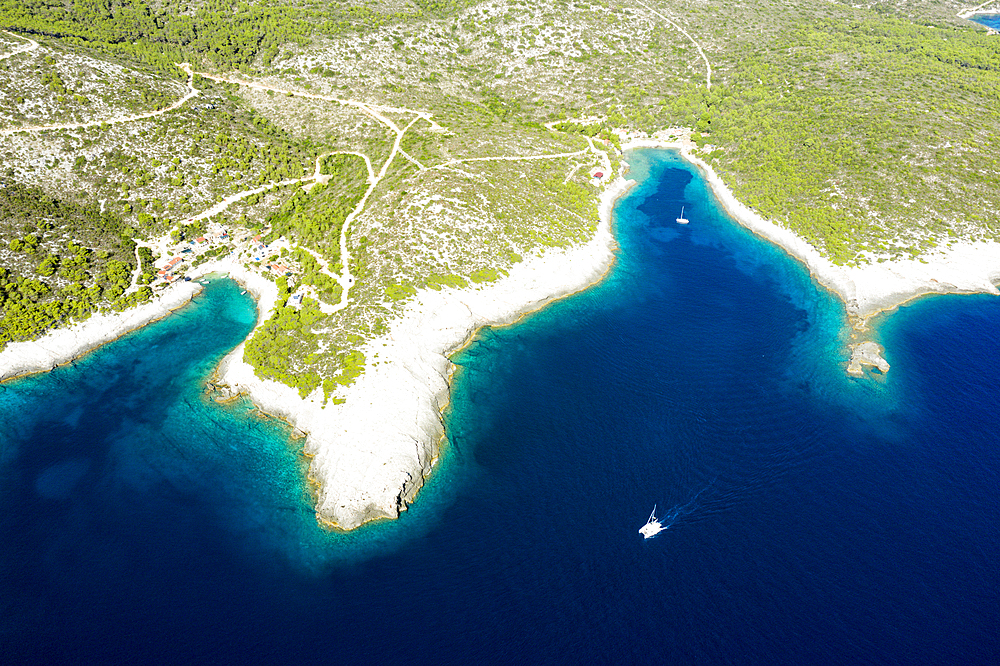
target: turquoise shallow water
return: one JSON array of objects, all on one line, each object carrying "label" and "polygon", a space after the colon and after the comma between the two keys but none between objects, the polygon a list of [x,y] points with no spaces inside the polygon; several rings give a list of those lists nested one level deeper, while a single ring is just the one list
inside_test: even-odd
[{"label": "turquoise shallow water", "polygon": [[[67,661],[272,663],[405,660],[416,663],[607,662],[670,663],[994,663],[1000,653],[996,515],[1000,511],[997,401],[1000,301],[990,297],[932,298],[901,309],[877,325],[892,368],[887,377],[847,378],[843,309],[796,262],[729,221],[695,172],[670,152],[643,151],[628,156],[641,183],[615,210],[619,260],[604,282],[508,327],[486,330],[454,359],[460,364],[446,421],[450,440],[439,468],[403,519],[341,535],[315,526],[300,448],[280,422],[260,418],[245,402],[220,407],[203,396],[203,378],[250,329],[254,305],[228,280],[215,281],[188,309],[63,368],[0,387],[0,642],[10,663]],[[670,529],[646,542],[636,533],[655,502]],[[691,225],[673,223],[682,204]]]},{"label": "turquoise shallow water", "polygon": [[1000,30],[1000,14],[984,14],[982,15],[975,15],[970,19],[974,21],[995,29]]}]

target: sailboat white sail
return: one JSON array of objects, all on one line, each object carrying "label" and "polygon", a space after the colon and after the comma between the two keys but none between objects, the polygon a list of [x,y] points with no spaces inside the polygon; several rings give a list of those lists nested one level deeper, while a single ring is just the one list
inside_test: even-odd
[{"label": "sailboat white sail", "polygon": [[680,215],[677,219],[676,217],[676,222],[679,224],[688,224],[689,220],[688,219],[684,217],[684,206],[682,206],[682,210]]},{"label": "sailboat white sail", "polygon": [[639,533],[643,535],[645,539],[651,538],[666,528],[661,523],[655,516],[656,504],[646,523],[639,529]]}]

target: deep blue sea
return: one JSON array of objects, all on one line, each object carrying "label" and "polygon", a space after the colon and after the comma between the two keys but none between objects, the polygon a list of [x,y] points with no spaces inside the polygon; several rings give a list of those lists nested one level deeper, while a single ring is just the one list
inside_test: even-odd
[{"label": "deep blue sea", "polygon": [[[447,423],[450,441],[429,484],[399,521],[370,525],[344,536],[316,527],[299,442],[276,420],[264,418],[245,402],[220,406],[203,393],[206,376],[252,326],[254,303],[227,279],[214,280],[189,307],[65,367],[0,386],[0,663],[314,663],[985,664],[1000,660],[1000,300],[989,296],[927,298],[885,317],[875,327],[892,368],[887,375],[847,378],[843,308],[794,261],[726,218],[694,170],[668,151],[630,153],[638,186],[616,207],[617,264],[602,283],[509,326],[485,331],[461,353]],[[655,504],[670,528],[649,541],[637,534]],[[674,224],[682,204],[690,225]]]},{"label": "deep blue sea", "polygon": [[996,30],[1000,30],[1000,14],[981,14],[979,15],[974,15],[970,20],[980,23]]}]

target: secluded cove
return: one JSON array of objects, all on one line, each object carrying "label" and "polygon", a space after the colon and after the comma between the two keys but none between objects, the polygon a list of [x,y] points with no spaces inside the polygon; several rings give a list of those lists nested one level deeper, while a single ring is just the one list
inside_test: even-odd
[{"label": "secluded cove", "polygon": [[[87,472],[54,494],[78,504],[78,492],[109,511],[88,511],[87,521],[77,522],[72,514],[60,528],[70,533],[108,521],[104,529],[119,528],[158,531],[144,520],[178,502],[183,505],[200,500],[232,519],[227,528],[248,536],[247,526],[260,522],[275,530],[277,513],[265,519],[252,490],[277,492],[283,485],[286,505],[308,515],[309,496],[299,478],[303,471],[288,443],[290,433],[279,421],[259,417],[248,401],[219,406],[205,390],[205,382],[222,356],[251,330],[256,316],[255,304],[232,280],[213,280],[194,301],[169,317],[138,330],[51,372],[6,382],[0,390],[5,461],[20,469],[21,487],[3,486],[4,496],[29,506],[39,498],[32,495],[31,474],[45,479],[51,465],[59,466],[64,458],[86,460]],[[153,520],[170,534],[172,521]]]},{"label": "secluded cove", "polygon": [[[920,298],[876,326],[894,370],[882,379],[844,376],[846,321],[842,304],[797,262],[728,219],[694,168],[668,151],[640,151],[628,156],[639,184],[616,206],[617,262],[603,282],[505,327],[484,329],[458,356],[447,419],[447,452],[412,507],[397,520],[369,525],[345,535],[317,527],[300,447],[280,421],[256,415],[246,401],[220,406],[204,393],[204,379],[252,326],[254,303],[229,280],[214,281],[185,310],[53,372],[0,385],[0,512],[2,633],[10,662],[132,661],[361,662],[400,656],[413,663],[628,662],[647,663],[988,663],[998,651],[997,493],[998,369],[986,360],[999,354],[1000,300],[985,296]],[[656,502],[671,527],[647,542],[636,532]],[[690,225],[674,223],[682,204]]]}]

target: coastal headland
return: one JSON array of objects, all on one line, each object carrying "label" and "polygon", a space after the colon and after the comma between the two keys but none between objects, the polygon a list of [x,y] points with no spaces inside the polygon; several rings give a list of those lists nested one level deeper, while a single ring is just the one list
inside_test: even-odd
[{"label": "coastal headland", "polygon": [[[506,324],[553,301],[599,282],[614,261],[615,243],[611,228],[613,203],[635,182],[619,178],[606,187],[600,197],[600,224],[592,239],[566,249],[550,248],[515,265],[505,277],[479,285],[420,290],[392,321],[387,332],[368,341],[362,351],[371,362],[362,375],[330,402],[319,388],[304,398],[290,386],[257,376],[245,360],[243,343],[222,360],[213,382],[230,394],[243,393],[264,412],[281,418],[306,435],[304,450],[312,458],[309,475],[319,488],[315,512],[319,523],[346,531],[373,520],[396,518],[412,502],[436,463],[444,433],[441,413],[449,399],[449,379],[454,366],[448,358],[484,326]],[[675,149],[699,169],[730,216],[754,233],[777,244],[807,266],[817,282],[837,294],[844,303],[852,325],[852,357],[847,373],[861,375],[866,365],[889,371],[880,346],[869,338],[868,319],[927,293],[999,293],[993,283],[1000,278],[1000,246],[995,243],[958,243],[920,261],[888,261],[859,268],[836,266],[794,233],[762,217],[738,201],[717,173],[700,157],[687,129],[673,128],[651,138],[629,138],[622,146],[623,152],[636,148]],[[69,328],[53,331],[37,341],[10,344],[0,355],[0,379],[49,369],[161,317],[190,300],[200,288],[198,280],[211,273],[229,274],[258,299],[258,328],[269,318],[280,296],[276,284],[238,260],[234,255],[201,264],[189,274],[193,281],[173,283],[151,302],[124,313],[100,314]]]},{"label": "coastal headland", "polygon": [[[441,414],[449,399],[448,379],[454,367],[448,358],[484,326],[506,324],[553,301],[587,287],[600,280],[613,263],[615,244],[611,230],[611,213],[614,200],[628,189],[633,181],[617,180],[602,193],[599,228],[591,241],[566,249],[551,249],[515,265],[506,277],[477,286],[420,291],[386,333],[367,342],[362,352],[373,362],[355,382],[345,389],[341,402],[325,404],[320,390],[303,399],[294,388],[257,376],[243,358],[243,344],[232,351],[219,365],[217,381],[233,392],[245,393],[263,411],[280,417],[307,434],[304,451],[311,456],[310,478],[320,487],[316,510],[319,522],[340,529],[352,529],[368,521],[397,517],[415,497],[438,457],[444,430]],[[262,322],[277,295],[273,283],[232,266],[229,273],[258,297]],[[216,264],[205,267],[218,272],[226,267]]]}]

